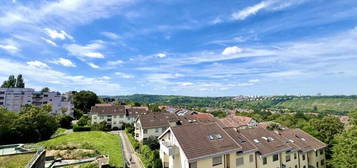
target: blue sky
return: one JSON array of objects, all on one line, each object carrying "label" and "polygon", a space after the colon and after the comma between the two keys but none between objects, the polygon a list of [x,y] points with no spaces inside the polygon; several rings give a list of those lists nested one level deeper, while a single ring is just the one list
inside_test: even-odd
[{"label": "blue sky", "polygon": [[54,90],[62,91],[77,90],[91,90],[102,95],[119,95],[139,93],[148,94],[167,94],[201,96],[310,94],[357,94],[357,1],[353,0],[334,1],[322,0],[194,0],[187,1],[179,0],[58,0],[0,0],[0,81],[5,80],[9,74],[23,74],[28,87],[39,89],[47,86]]}]

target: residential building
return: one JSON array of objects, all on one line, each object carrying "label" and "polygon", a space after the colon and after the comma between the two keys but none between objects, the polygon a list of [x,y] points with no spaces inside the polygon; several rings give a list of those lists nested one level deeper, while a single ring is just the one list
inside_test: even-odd
[{"label": "residential building", "polygon": [[50,104],[52,107],[52,113],[55,114],[66,114],[70,115],[74,113],[73,112],[74,107],[72,103],[72,102],[66,100],[65,96],[61,95],[61,93],[57,92],[47,92],[35,91],[37,92],[33,92],[32,103],[33,105],[38,106],[42,106],[48,104]]},{"label": "residential building", "polygon": [[19,111],[21,110],[21,106],[26,104],[31,105],[32,103],[32,98],[34,90],[35,89],[25,88],[0,88],[0,106],[4,106],[7,107],[8,110],[13,111]]},{"label": "residential building", "polygon": [[[145,140],[150,137],[157,137],[161,135],[168,127],[172,126],[176,126],[177,124],[181,124],[179,121],[178,117],[176,114],[170,113],[156,112],[158,113],[152,113],[141,115],[137,118],[135,124],[134,122],[135,130],[135,138],[139,141],[141,142]],[[192,122],[194,122],[193,119]]]},{"label": "residential building", "polygon": [[63,96],[58,92],[37,92],[33,89],[29,88],[0,88],[0,106],[5,106],[8,110],[13,111],[19,111],[21,110],[21,106],[26,105],[43,106],[41,105],[50,104],[52,107],[52,113],[55,114],[60,114],[64,113],[69,115],[73,114],[73,105],[71,101],[66,100],[64,96]]},{"label": "residential building", "polygon": [[144,114],[148,112],[148,108],[146,107],[134,107],[123,105],[103,104],[96,104],[96,105],[92,107],[90,112],[92,125],[93,124],[99,123],[105,121],[108,126],[113,129],[118,129],[122,127],[123,123],[133,123],[137,117],[141,114]]},{"label": "residential building", "polygon": [[235,167],[250,168],[326,168],[324,149],[327,145],[299,129],[269,130],[265,128],[257,127],[241,127],[237,128],[231,127],[227,127],[219,122],[201,123],[170,127],[159,137],[160,147],[160,154],[164,167],[171,168],[231,168]]}]

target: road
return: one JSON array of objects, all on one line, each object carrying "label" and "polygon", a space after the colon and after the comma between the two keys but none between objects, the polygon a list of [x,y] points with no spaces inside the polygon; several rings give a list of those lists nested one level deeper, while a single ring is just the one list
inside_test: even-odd
[{"label": "road", "polygon": [[131,164],[128,166],[131,168],[144,168],[144,167],[140,159],[137,155],[128,138],[125,132],[126,131],[119,131],[119,135],[123,144],[123,149],[125,157],[125,158],[129,161],[131,157]]}]

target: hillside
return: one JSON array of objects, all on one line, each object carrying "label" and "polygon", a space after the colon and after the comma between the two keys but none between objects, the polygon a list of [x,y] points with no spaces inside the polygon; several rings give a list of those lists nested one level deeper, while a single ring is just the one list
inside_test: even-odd
[{"label": "hillside", "polygon": [[242,108],[258,110],[265,109],[289,109],[292,111],[315,112],[323,112],[331,114],[345,114],[357,108],[357,96],[304,96],[300,97],[296,96],[280,96],[266,97],[262,99],[253,100],[247,101],[239,101],[233,100],[233,97],[201,97],[179,96],[153,95],[134,94],[136,95],[120,96],[112,96],[124,102],[129,101],[138,102],[146,104],[150,104],[154,103],[156,104],[163,105],[180,106],[188,108],[206,107],[225,108],[233,109],[236,108]]},{"label": "hillside", "polygon": [[349,97],[342,97],[338,98],[332,97],[317,97],[319,98],[304,99],[300,99],[290,100],[280,103],[279,103],[275,106],[279,107],[297,110],[298,111],[322,112],[339,113],[346,113],[351,111],[357,109],[357,99]]}]

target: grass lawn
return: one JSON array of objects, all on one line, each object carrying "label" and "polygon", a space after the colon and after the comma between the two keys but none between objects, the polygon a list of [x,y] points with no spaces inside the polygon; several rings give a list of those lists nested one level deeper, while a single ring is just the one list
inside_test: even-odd
[{"label": "grass lawn", "polygon": [[30,153],[32,154],[23,154],[8,156],[1,156],[0,159],[0,168],[20,168],[25,167],[27,163],[31,160],[34,155],[34,153]]},{"label": "grass lawn", "polygon": [[120,146],[120,139],[118,135],[110,134],[105,132],[97,131],[90,131],[88,132],[76,132],[68,134],[51,139],[47,141],[40,142],[39,144],[44,146],[48,149],[55,149],[59,147],[64,148],[67,144],[70,148],[72,146],[76,146],[82,149],[90,149],[95,150],[101,154],[109,155],[110,159],[110,165],[119,167],[124,166],[122,156],[122,152]]}]

